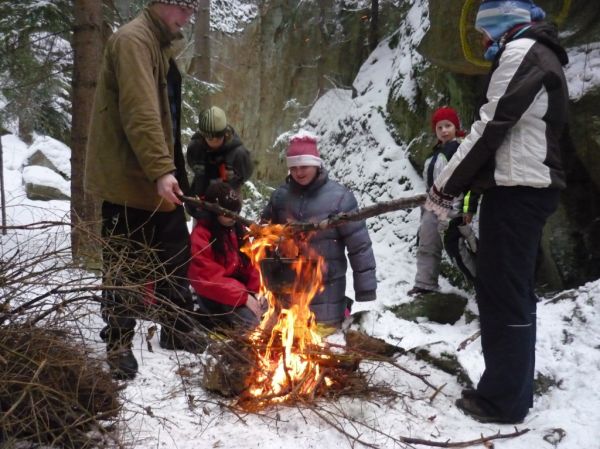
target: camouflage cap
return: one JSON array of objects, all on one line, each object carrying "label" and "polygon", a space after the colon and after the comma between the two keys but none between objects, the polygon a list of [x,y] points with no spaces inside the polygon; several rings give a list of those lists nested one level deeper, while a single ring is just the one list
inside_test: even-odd
[{"label": "camouflage cap", "polygon": [[227,120],[225,112],[220,108],[216,106],[212,106],[201,113],[199,119],[199,127],[200,133],[204,135],[208,135],[223,132],[227,127]]}]

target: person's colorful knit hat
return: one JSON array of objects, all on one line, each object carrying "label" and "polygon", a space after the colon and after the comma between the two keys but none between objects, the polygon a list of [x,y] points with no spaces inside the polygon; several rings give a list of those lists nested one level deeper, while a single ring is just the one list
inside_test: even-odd
[{"label": "person's colorful knit hat", "polygon": [[317,148],[317,142],[315,138],[310,136],[299,136],[291,138],[286,154],[287,168],[302,166],[314,166],[321,167],[323,162],[320,156],[320,154]]},{"label": "person's colorful knit hat", "polygon": [[475,28],[479,31],[486,34],[491,40],[497,42],[510,30],[517,25],[542,20],[545,16],[545,12],[530,0],[506,0],[502,1],[494,0],[482,0],[477,15],[475,24]]},{"label": "person's colorful knit hat", "polygon": [[199,117],[199,130],[202,135],[210,135],[223,132],[227,127],[227,118],[225,113],[220,107],[212,106],[201,113]]},{"label": "person's colorful knit hat", "polygon": [[242,202],[239,193],[227,183],[220,181],[210,182],[203,199],[208,202],[217,204],[224,208],[237,213],[242,209]]},{"label": "person's colorful knit hat", "polygon": [[200,0],[151,0],[149,4],[158,3],[162,3],[164,4],[180,6],[192,8],[195,12],[199,9]]},{"label": "person's colorful knit hat", "polygon": [[439,107],[433,114],[431,120],[431,125],[434,132],[436,128],[437,123],[442,120],[448,120],[455,126],[456,130],[456,137],[464,137],[465,133],[461,128],[460,122],[457,111],[450,107]]}]

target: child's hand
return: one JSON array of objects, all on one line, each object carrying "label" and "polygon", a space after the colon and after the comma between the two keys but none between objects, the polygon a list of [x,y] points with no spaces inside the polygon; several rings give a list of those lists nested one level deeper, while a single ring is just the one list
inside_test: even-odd
[{"label": "child's hand", "polygon": [[259,320],[263,317],[262,316],[266,310],[263,303],[263,297],[259,296],[258,298],[251,294],[248,294],[247,298],[246,305],[254,314]]}]

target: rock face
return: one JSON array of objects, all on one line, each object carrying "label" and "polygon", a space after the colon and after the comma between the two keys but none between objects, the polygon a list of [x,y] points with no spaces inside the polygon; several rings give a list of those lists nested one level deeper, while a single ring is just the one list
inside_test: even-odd
[{"label": "rock face", "polygon": [[[223,90],[211,98],[213,104],[222,105],[227,112],[230,121],[250,149],[257,163],[255,178],[272,183],[281,182],[285,175],[285,167],[277,151],[270,151],[276,138],[290,129],[299,118],[306,115],[317,98],[330,88],[337,86],[350,86],[360,66],[369,53],[367,38],[369,29],[368,10],[341,6],[343,2],[328,0],[316,2],[294,2],[275,0],[261,3],[259,17],[246,28],[241,36],[221,34],[213,36],[213,41],[219,43],[211,49],[213,57],[213,81],[223,85]],[[384,36],[397,27],[401,12],[386,2],[380,13],[380,34]]]},{"label": "rock face", "polygon": [[[557,289],[579,285],[600,276],[600,140],[600,111],[597,107],[600,95],[600,88],[593,87],[600,36],[600,8],[594,3],[581,0],[541,0],[537,2],[547,12],[549,20],[555,22],[561,31],[564,46],[579,59],[566,68],[571,90],[571,133],[575,147],[565,154],[565,163],[568,169],[568,187],[562,196],[560,210],[549,220],[542,243],[543,258],[540,265],[540,283],[550,289]],[[480,58],[481,48],[478,35],[472,26],[478,2],[457,0],[451,0],[444,2],[430,2],[430,27],[418,50],[433,64],[423,69],[418,81],[423,91],[434,91],[439,93],[443,103],[452,105],[458,109],[465,123],[470,124],[474,116],[474,106],[488,70],[484,61]],[[401,101],[392,101],[387,107],[400,124],[402,138],[419,136],[419,131],[428,128],[427,117],[431,112],[430,103],[422,101],[412,110]],[[426,137],[411,147],[411,158],[416,167],[421,167],[432,143]],[[573,92],[573,85],[578,89],[581,82],[581,93]],[[448,21],[453,16],[456,20]]]},{"label": "rock face", "polygon": [[[255,178],[273,185],[282,181],[285,174],[284,164],[273,144],[277,137],[290,130],[300,117],[306,117],[317,98],[335,86],[351,89],[356,74],[369,53],[367,42],[369,10],[342,6],[350,2],[327,0],[316,2],[290,2],[275,0],[261,3],[259,16],[239,35],[217,34],[213,35],[213,81],[222,84],[223,90],[212,97],[212,102],[225,108],[232,123],[252,152],[256,163]],[[596,3],[583,0],[537,0],[548,14],[548,19],[558,24],[565,47],[578,58],[567,70],[570,82],[576,92],[571,92],[571,132],[575,147],[565,156],[569,174],[569,188],[563,193],[560,209],[549,221],[543,240],[539,282],[549,289],[560,289],[575,286],[600,276],[600,111],[597,106],[600,95],[600,74],[600,9]],[[388,124],[394,128],[396,141],[408,143],[411,163],[420,171],[434,143],[429,119],[433,109],[440,104],[450,104],[458,110],[466,128],[472,123],[484,86],[488,65],[481,57],[480,35],[473,28],[477,0],[429,1],[429,29],[417,49],[429,63],[416,63],[412,69],[416,93],[410,104],[400,93],[401,83],[392,86],[385,113]],[[388,36],[398,29],[395,46],[410,38],[415,18],[407,13],[412,2],[380,1],[380,36]]]}]

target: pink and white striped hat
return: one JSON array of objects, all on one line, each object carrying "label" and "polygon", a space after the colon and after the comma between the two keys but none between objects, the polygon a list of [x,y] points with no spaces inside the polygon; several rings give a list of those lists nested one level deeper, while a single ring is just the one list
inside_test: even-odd
[{"label": "pink and white striped hat", "polygon": [[286,154],[287,168],[302,166],[314,166],[321,167],[323,162],[320,156],[320,154],[317,148],[317,142],[315,138],[310,136],[297,136],[291,138]]}]

